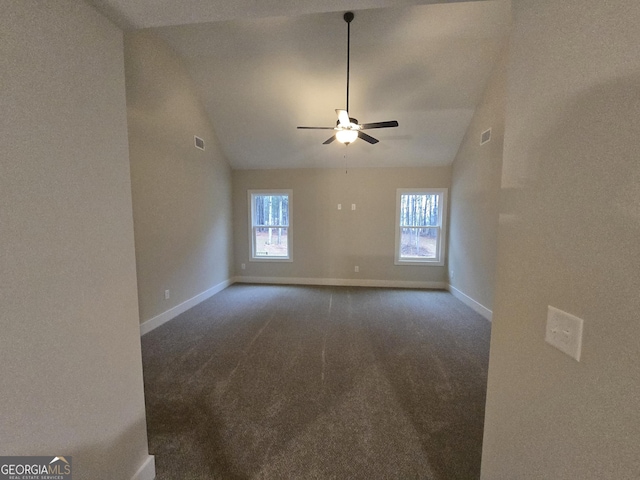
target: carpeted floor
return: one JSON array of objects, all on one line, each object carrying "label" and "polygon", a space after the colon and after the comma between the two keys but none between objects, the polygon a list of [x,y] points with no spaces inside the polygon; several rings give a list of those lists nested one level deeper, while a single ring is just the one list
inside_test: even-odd
[{"label": "carpeted floor", "polygon": [[157,479],[475,479],[479,477],[490,333],[490,323],[446,292],[371,288],[246,285],[236,284],[142,337],[144,376],[150,454],[155,454]]}]

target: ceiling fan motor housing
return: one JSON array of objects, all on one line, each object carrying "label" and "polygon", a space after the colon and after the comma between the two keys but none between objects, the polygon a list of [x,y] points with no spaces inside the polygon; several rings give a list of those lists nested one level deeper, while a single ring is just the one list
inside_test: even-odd
[{"label": "ceiling fan motor housing", "polygon": [[[358,125],[358,120],[354,118],[350,117],[349,118],[350,123],[354,125]],[[340,120],[338,119],[336,123],[336,127],[340,127]]]}]

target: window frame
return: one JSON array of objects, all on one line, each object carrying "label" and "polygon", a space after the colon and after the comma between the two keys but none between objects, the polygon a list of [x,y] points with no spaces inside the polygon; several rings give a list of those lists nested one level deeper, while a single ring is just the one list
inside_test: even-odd
[{"label": "window frame", "polygon": [[[247,191],[248,197],[248,203],[249,217],[248,221],[249,231],[249,242],[250,250],[249,261],[254,262],[293,262],[292,247],[292,231],[293,192],[292,189],[251,189]],[[254,232],[255,227],[261,227],[254,224],[255,214],[255,203],[254,198],[257,196],[288,196],[288,225],[280,225],[272,226],[272,228],[287,228],[287,257],[282,256],[272,257],[260,255],[256,255],[256,248]]]},{"label": "window frame", "polygon": [[[395,231],[395,265],[445,266],[446,254],[446,238],[447,230],[446,226],[447,214],[447,206],[448,188],[398,188],[396,192],[396,208]],[[400,254],[402,229],[404,227],[400,224],[401,214],[400,216],[401,201],[402,195],[413,195],[439,195],[440,199],[438,203],[438,214],[439,222],[438,226],[416,227],[411,228],[438,228],[439,233],[436,245],[436,258],[432,259],[420,259],[415,257],[409,258],[402,258]]]}]

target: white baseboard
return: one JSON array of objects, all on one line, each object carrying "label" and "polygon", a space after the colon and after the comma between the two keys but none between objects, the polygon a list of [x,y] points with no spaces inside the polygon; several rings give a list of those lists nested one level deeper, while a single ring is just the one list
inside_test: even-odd
[{"label": "white baseboard", "polygon": [[448,283],[447,288],[453,295],[475,311],[491,322],[492,320],[492,311],[465,294],[461,291],[449,284]]},{"label": "white baseboard", "polygon": [[226,280],[182,303],[144,322],[140,326],[140,334],[143,335],[149,332],[179,315],[226,288],[233,283],[232,280]]},{"label": "white baseboard", "polygon": [[492,311],[488,309],[459,290],[445,282],[429,281],[376,280],[372,279],[346,279],[324,278],[288,277],[268,277],[236,276],[219,284],[168,310],[140,324],[140,334],[144,335],[226,288],[233,283],[242,283],[304,285],[374,287],[391,288],[406,288],[448,290],[457,298],[490,321],[492,320]]},{"label": "white baseboard", "polygon": [[153,455],[149,455],[147,459],[143,463],[138,470],[134,475],[131,480],[154,480],[156,476],[155,467],[155,458]]},{"label": "white baseboard", "polygon": [[446,290],[447,286],[445,282],[402,281],[396,280],[347,279],[323,278],[280,277],[264,277],[238,276],[233,278],[234,283],[282,284],[295,285],[312,285],[335,286],[383,287],[390,288],[404,288],[435,289]]}]

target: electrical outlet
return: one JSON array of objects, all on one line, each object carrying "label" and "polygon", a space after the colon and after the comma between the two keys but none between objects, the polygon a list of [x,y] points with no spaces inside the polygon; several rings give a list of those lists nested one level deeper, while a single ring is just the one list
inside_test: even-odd
[{"label": "electrical outlet", "polygon": [[244,270],[246,269],[246,264],[244,263],[241,264],[241,269]]},{"label": "electrical outlet", "polygon": [[577,317],[554,307],[548,305],[548,312],[546,330],[545,341],[576,360],[580,361],[582,342],[583,319]]},{"label": "electrical outlet", "polygon": [[450,272],[450,279],[454,279],[454,272],[452,269]]},{"label": "electrical outlet", "polygon": [[355,271],[357,274],[359,271],[359,266],[355,266],[354,272]]},{"label": "electrical outlet", "polygon": [[170,290],[166,289],[164,294],[165,300],[169,299],[170,297]]},{"label": "electrical outlet", "polygon": [[341,210],[342,206],[341,204],[338,204],[337,207],[338,210]]},{"label": "electrical outlet", "polygon": [[351,206],[351,210],[353,211],[356,210],[356,204],[352,204]]}]

